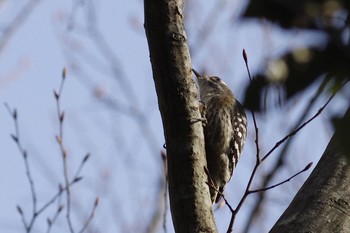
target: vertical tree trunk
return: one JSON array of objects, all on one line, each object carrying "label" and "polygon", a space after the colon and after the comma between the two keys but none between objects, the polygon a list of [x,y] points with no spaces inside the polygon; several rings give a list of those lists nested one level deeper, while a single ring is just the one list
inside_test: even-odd
[{"label": "vertical tree trunk", "polygon": [[277,222],[270,232],[273,233],[287,233],[291,232],[296,233],[302,232],[323,233],[341,233],[350,232],[350,154],[340,146],[346,139],[348,142],[348,146],[350,146],[350,134],[349,130],[350,120],[350,107],[344,117],[343,124],[344,128],[336,131],[319,162],[308,179],[299,191],[290,205]]},{"label": "vertical tree trunk", "polygon": [[209,186],[205,183],[207,179],[204,169],[206,165],[203,130],[201,122],[194,120],[201,117],[198,107],[197,92],[191,73],[191,64],[186,35],[184,28],[183,17],[182,0],[144,0],[145,16],[145,28],[149,47],[154,79],[158,98],[159,107],[162,118],[166,143],[167,153],[169,186],[170,204],[175,231],[180,233],[185,232],[217,232],[209,196]]}]

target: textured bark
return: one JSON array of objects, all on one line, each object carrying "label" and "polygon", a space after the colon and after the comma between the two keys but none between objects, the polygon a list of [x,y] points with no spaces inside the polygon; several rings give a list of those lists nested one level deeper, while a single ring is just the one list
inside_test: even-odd
[{"label": "textured bark", "polygon": [[[350,134],[349,130],[340,132],[336,131],[328,145],[318,164],[308,179],[299,191],[290,205],[277,222],[270,232],[273,233],[287,233],[291,232],[296,233],[327,233],[332,232],[341,233],[350,232],[350,155],[345,152],[347,150],[342,150],[339,144],[339,140],[350,140]],[[350,120],[350,107],[344,118],[344,123],[349,124]]]},{"label": "textured bark", "polygon": [[197,91],[192,77],[190,56],[183,21],[182,0],[144,0],[145,16],[145,27],[149,48],[154,80],[158,98],[158,103],[162,118],[167,151],[170,205],[175,232],[217,232],[213,216],[209,194],[209,186],[205,183],[207,179],[204,169],[206,165],[203,130],[201,122],[192,123],[194,119],[200,118],[199,105],[197,99]]}]

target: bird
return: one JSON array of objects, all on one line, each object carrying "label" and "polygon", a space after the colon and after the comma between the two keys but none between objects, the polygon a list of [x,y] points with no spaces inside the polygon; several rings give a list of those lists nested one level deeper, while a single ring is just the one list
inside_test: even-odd
[{"label": "bird", "polygon": [[204,110],[202,114],[206,121],[204,127],[205,147],[207,163],[207,167],[209,180],[209,187],[212,205],[220,201],[221,195],[224,191],[225,186],[231,179],[243,149],[246,140],[247,132],[247,120],[245,111],[241,103],[237,100],[229,87],[223,80],[216,76],[203,75],[193,69],[192,70],[196,77],[198,82],[200,100],[204,105]]}]

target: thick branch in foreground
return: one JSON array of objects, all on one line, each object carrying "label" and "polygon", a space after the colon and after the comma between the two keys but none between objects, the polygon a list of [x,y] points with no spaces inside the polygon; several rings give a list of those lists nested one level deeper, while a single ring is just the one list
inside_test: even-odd
[{"label": "thick branch in foreground", "polygon": [[[340,149],[339,140],[344,140],[344,137],[350,139],[350,132],[346,131],[346,136],[342,131],[341,138],[337,137],[340,135],[337,130],[329,143],[321,159],[308,179],[299,191],[290,205],[277,222],[270,232],[272,233],[289,232],[297,233],[302,232],[333,232],[342,233],[349,232],[350,226],[350,164],[349,159],[350,155],[346,155],[345,151]],[[350,121],[350,107],[343,119],[348,125]]]},{"label": "thick branch in foreground", "polygon": [[204,169],[206,165],[203,130],[201,122],[194,119],[200,119],[199,105],[197,99],[197,91],[191,73],[191,64],[183,20],[182,0],[144,0],[145,14],[145,28],[149,47],[153,73],[164,130],[167,152],[170,204],[174,226],[176,232],[217,232],[213,216],[209,194],[209,188],[206,183],[207,179]]}]

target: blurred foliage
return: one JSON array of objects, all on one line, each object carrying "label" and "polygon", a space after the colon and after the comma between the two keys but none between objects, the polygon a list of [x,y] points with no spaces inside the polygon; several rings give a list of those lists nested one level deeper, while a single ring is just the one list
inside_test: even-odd
[{"label": "blurred foliage", "polygon": [[348,10],[350,6],[350,2],[347,0],[251,0],[247,9],[244,15],[247,17],[255,17],[264,18],[276,23],[285,28],[293,28],[316,29],[316,30],[328,28],[333,28],[335,20],[342,20],[347,25],[349,21],[348,14]]},{"label": "blurred foliage", "polygon": [[332,85],[336,86],[349,80],[350,68],[350,22],[349,17],[350,5],[350,1],[339,0],[251,0],[243,16],[246,18],[263,18],[272,22],[287,30],[312,30],[326,35],[327,41],[325,45],[314,45],[291,51],[267,65],[264,72],[257,74],[252,82],[247,88],[245,96],[245,106],[250,109],[258,111],[262,109],[262,100],[264,91],[270,85],[282,84],[286,92],[287,100],[304,90],[320,77],[327,77],[333,80]]}]

